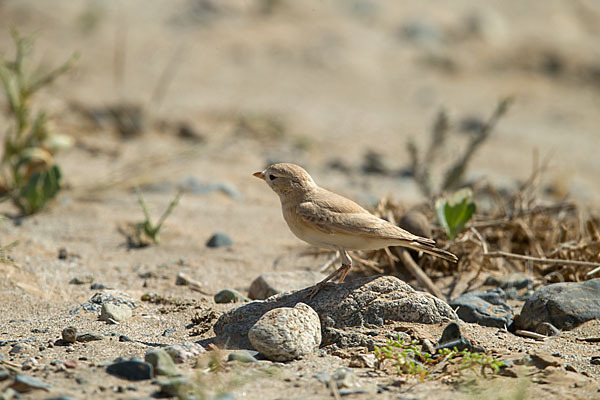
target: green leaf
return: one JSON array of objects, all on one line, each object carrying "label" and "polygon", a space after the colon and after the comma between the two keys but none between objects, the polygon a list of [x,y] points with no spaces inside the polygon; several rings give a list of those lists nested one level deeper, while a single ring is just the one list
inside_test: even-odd
[{"label": "green leaf", "polygon": [[435,205],[437,218],[444,228],[448,237],[453,240],[471,218],[476,210],[476,205],[472,199],[472,190],[465,188],[456,192],[448,198],[441,198],[437,200]]},{"label": "green leaf", "polygon": [[60,189],[61,172],[58,165],[54,165],[46,170],[39,171],[33,174],[22,189],[16,200],[17,204],[25,214],[32,214],[44,208],[48,202],[54,198]]}]

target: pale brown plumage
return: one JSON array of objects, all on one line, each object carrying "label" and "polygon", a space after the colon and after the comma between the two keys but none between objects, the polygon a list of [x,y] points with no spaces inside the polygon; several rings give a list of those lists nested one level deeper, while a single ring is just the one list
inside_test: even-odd
[{"label": "pale brown plumage", "polygon": [[333,273],[317,286],[317,291],[324,284],[340,273],[340,282],[344,279],[351,266],[351,260],[345,250],[372,250],[392,246],[401,246],[425,252],[445,259],[452,262],[457,262],[456,255],[435,247],[433,240],[415,235],[389,222],[375,216],[351,200],[319,187],[305,170],[294,164],[281,163],[272,165],[253,175],[264,180],[280,197],[284,219],[293,233],[299,238],[314,246],[334,249],[339,251],[342,259],[342,267]]}]

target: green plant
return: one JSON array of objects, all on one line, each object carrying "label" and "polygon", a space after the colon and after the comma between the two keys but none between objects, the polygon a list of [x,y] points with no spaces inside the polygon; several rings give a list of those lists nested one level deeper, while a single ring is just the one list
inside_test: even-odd
[{"label": "green plant", "polygon": [[454,239],[460,231],[464,228],[465,224],[469,221],[476,210],[476,205],[472,198],[472,193],[471,189],[465,188],[457,191],[449,197],[444,197],[437,200],[435,205],[437,218],[444,228],[449,239]]},{"label": "green plant", "polygon": [[12,122],[6,132],[0,168],[2,176],[0,191],[3,200],[11,199],[23,214],[32,214],[44,208],[50,200],[54,198],[59,191],[62,174],[59,166],[55,163],[54,153],[71,145],[71,138],[53,132],[44,111],[32,112],[32,100],[34,94],[70,69],[77,58],[77,54],[58,67],[48,72],[40,72],[40,68],[30,72],[27,67],[34,45],[34,37],[21,37],[15,28],[11,32],[16,48],[15,58],[11,62],[0,57],[0,80],[8,102],[8,114]]},{"label": "green plant", "polygon": [[20,242],[16,241],[14,241],[4,246],[0,246],[0,262],[7,264],[12,264],[13,261],[11,260],[7,254],[7,251],[12,248],[16,246]]},{"label": "green plant", "polygon": [[453,350],[447,349],[441,349],[435,354],[421,351],[417,340],[407,343],[403,339],[398,338],[397,340],[388,340],[385,346],[381,347],[375,346],[374,352],[378,367],[388,360],[392,360],[392,366],[396,368],[397,372],[401,374],[418,377],[423,381],[427,378],[432,378],[434,373],[440,372],[441,367],[452,361],[460,359],[460,363],[448,373],[459,373],[468,369],[480,374],[485,377],[487,369],[496,374],[504,364],[503,362],[494,358],[490,355],[481,353],[475,353],[468,350],[458,351],[455,347]]},{"label": "green plant", "polygon": [[137,228],[136,233],[139,243],[144,243],[143,236],[150,238],[154,244],[159,244],[159,239],[158,235],[165,221],[177,205],[182,195],[182,191],[178,191],[174,198],[170,203],[168,207],[159,219],[157,224],[153,224],[151,221],[150,213],[139,188],[136,188],[138,198],[138,202],[145,216],[145,220],[137,224]]}]

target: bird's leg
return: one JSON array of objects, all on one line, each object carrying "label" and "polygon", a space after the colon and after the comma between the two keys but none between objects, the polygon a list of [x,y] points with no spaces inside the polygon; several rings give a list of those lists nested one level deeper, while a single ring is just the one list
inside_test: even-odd
[{"label": "bird's leg", "polygon": [[325,286],[329,284],[332,279],[341,274],[341,279],[340,277],[339,283],[343,282],[351,267],[352,262],[350,257],[344,250],[340,250],[340,252],[342,263],[341,267],[336,270],[329,275],[324,279],[315,285],[311,288],[307,295],[308,298],[311,299]]},{"label": "bird's leg", "polygon": [[340,270],[342,270],[341,272],[341,276],[338,283],[342,283],[349,272],[352,266],[352,261],[351,259],[345,250],[340,250],[340,254],[342,263]]}]

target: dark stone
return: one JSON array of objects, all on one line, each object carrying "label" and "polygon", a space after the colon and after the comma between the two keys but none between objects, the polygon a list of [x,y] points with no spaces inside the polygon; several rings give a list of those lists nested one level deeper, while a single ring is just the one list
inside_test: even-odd
[{"label": "dark stone", "polygon": [[120,335],[119,338],[119,342],[133,342],[134,340],[125,335]]},{"label": "dark stone", "polygon": [[20,393],[26,393],[35,390],[48,390],[51,386],[51,385],[29,376],[19,374],[15,376],[14,381],[10,388]]},{"label": "dark stone", "polygon": [[91,290],[101,290],[106,289],[106,286],[104,284],[98,283],[93,283],[90,287]]},{"label": "dark stone", "polygon": [[250,301],[250,299],[239,292],[235,290],[231,289],[224,289],[215,294],[214,299],[215,303],[220,304],[246,302]]},{"label": "dark stone", "polygon": [[128,360],[119,360],[105,368],[108,374],[132,381],[147,380],[153,378],[153,366],[149,363],[134,359]]},{"label": "dark stone", "polygon": [[64,248],[60,248],[58,252],[58,259],[64,260],[67,259],[68,255],[66,248],[62,247]]},{"label": "dark stone", "polygon": [[557,328],[563,330],[569,330],[587,321],[594,319],[600,319],[600,278],[581,282],[572,282],[552,284],[537,290],[525,304],[522,309],[518,324],[519,329],[536,331],[537,327],[544,322],[549,322]]},{"label": "dark stone", "polygon": [[220,247],[229,246],[233,245],[233,242],[229,236],[225,233],[221,232],[217,232],[207,241],[206,246],[209,247],[213,248]]},{"label": "dark stone", "polygon": [[[217,340],[227,344],[229,348],[253,349],[246,334],[264,313],[279,307],[293,307],[301,301],[313,308],[320,318],[323,337],[322,346],[345,341],[343,329],[354,327],[383,326],[388,321],[397,321],[436,324],[456,319],[456,315],[445,302],[427,293],[417,292],[404,282],[392,276],[381,276],[354,279],[334,286],[326,286],[313,297],[309,298],[310,288],[299,291],[279,294],[262,301],[254,301],[232,310],[222,315],[214,326],[214,331],[217,336]],[[372,342],[372,338],[361,334],[363,342]]]},{"label": "dark stone", "polygon": [[442,334],[435,349],[435,352],[442,349],[447,349],[451,350],[455,349],[459,351],[472,349],[472,345],[470,341],[462,335],[459,325],[455,322],[452,322],[447,325]]},{"label": "dark stone", "polygon": [[513,319],[513,314],[512,309],[506,302],[504,291],[498,287],[484,292],[478,291],[471,292],[460,296],[454,299],[450,302],[450,306],[454,309],[458,308],[457,314],[462,321],[481,324],[479,325],[503,328],[510,325]]},{"label": "dark stone", "polygon": [[431,238],[431,227],[428,218],[422,213],[416,210],[411,210],[402,216],[398,224],[402,228],[416,235],[428,238]]}]

